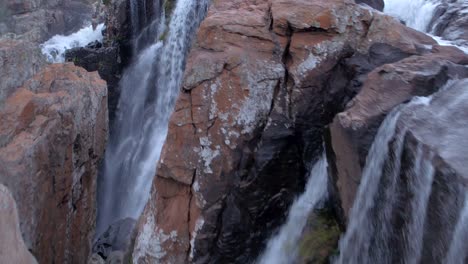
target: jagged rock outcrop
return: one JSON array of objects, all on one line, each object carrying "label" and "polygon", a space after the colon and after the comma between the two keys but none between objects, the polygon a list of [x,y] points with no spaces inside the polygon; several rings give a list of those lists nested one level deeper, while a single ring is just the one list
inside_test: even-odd
[{"label": "jagged rock outcrop", "polygon": [[19,220],[16,202],[8,189],[2,184],[0,184],[0,233],[2,234],[0,237],[0,263],[36,264],[37,262],[28,250],[23,240],[20,229]]},{"label": "jagged rock outcrop", "polygon": [[10,189],[18,205],[19,217],[21,229],[26,245],[40,263],[84,263],[90,251],[92,235],[94,231],[96,210],[96,180],[99,161],[103,154],[107,136],[107,98],[106,83],[95,73],[90,73],[71,64],[56,64],[47,66],[14,92],[0,107],[0,182]]},{"label": "jagged rock outcrop", "polygon": [[[183,87],[170,122],[168,137],[161,156],[150,199],[138,224],[138,233],[133,258],[135,263],[157,262],[170,263],[183,263],[189,260],[198,263],[244,263],[254,260],[267,236],[282,222],[284,214],[297,193],[303,189],[307,166],[321,151],[325,126],[332,121],[335,115],[345,109],[349,101],[366,88],[366,82],[380,73],[382,65],[422,57],[421,61],[438,60],[436,64],[428,66],[429,72],[442,71],[432,83],[442,83],[439,77],[447,79],[457,72],[464,72],[457,64],[463,64],[465,59],[456,49],[438,47],[432,38],[406,27],[396,20],[380,13],[345,0],[324,1],[286,0],[254,1],[214,1],[199,30],[197,41],[188,59]],[[330,188],[336,199],[335,205],[339,210],[341,189],[332,184]],[[407,65],[394,73],[404,79]],[[416,83],[424,83],[425,78],[414,77]],[[414,74],[425,77],[425,68]],[[384,104],[401,102],[399,97]]]},{"label": "jagged rock outcrop", "polygon": [[408,58],[376,68],[368,74],[360,92],[349,104],[345,111],[337,115],[330,127],[331,141],[331,151],[336,156],[330,159],[335,160],[333,167],[336,183],[344,212],[346,217],[352,205],[359,185],[363,167],[365,163],[367,154],[378,128],[385,117],[394,107],[409,100],[414,96],[426,96],[432,94],[440,88],[449,80],[468,76],[468,70],[464,65],[468,65],[468,56],[456,48],[435,46],[430,53],[412,56]]},{"label": "jagged rock outcrop", "polygon": [[97,0],[59,0],[51,1],[29,0],[7,0],[0,5],[0,12],[4,13],[5,17],[4,21],[0,21],[0,24],[3,24],[3,29],[0,34],[11,32],[20,35],[22,39],[36,43],[40,43],[57,34],[69,34],[78,30],[83,27],[84,23],[91,22],[95,11]]},{"label": "jagged rock outcrop", "polygon": [[0,80],[1,78],[0,87],[0,105],[2,105],[6,98],[14,92],[17,87],[21,86],[23,82],[34,75],[45,65],[45,61],[37,45],[24,41],[7,38],[0,38]]}]

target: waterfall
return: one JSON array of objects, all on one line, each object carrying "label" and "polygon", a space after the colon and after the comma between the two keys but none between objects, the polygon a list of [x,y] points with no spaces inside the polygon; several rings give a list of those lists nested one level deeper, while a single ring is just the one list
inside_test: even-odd
[{"label": "waterfall", "polygon": [[[397,107],[386,118],[380,127],[367,157],[366,164],[362,174],[362,178],[354,204],[350,214],[348,227],[345,235],[339,242],[340,256],[334,263],[360,264],[371,263],[394,263],[395,258],[404,259],[403,263],[418,263],[422,247],[423,229],[425,221],[427,205],[434,175],[434,170],[431,164],[430,155],[424,155],[421,146],[417,147],[413,164],[408,173],[406,185],[408,190],[401,190],[400,181],[402,152],[406,129],[397,130],[397,124],[402,111],[417,105],[429,105],[430,98],[415,97],[409,104]],[[403,216],[405,223],[400,231],[395,229],[392,224],[392,218],[401,202],[402,191],[412,194],[411,198],[405,202],[409,213]],[[392,241],[399,232],[407,237],[400,242],[404,244],[404,256],[394,256]]]},{"label": "waterfall", "polygon": [[[404,22],[407,26],[427,34],[434,38],[438,43],[439,45],[450,46],[455,46],[468,54],[468,46],[455,43],[455,41],[445,40],[439,36],[435,36],[433,30],[431,23],[437,24],[439,18],[435,18],[437,8],[447,3],[447,1],[439,0],[385,0],[384,14],[385,13],[392,16]],[[465,0],[459,0],[461,5],[461,2]],[[452,4],[457,1],[451,1]]]},{"label": "waterfall", "polygon": [[465,199],[464,209],[461,214],[458,222],[454,232],[454,236],[452,241],[450,247],[445,263],[454,264],[465,264],[466,262],[468,250],[466,240],[468,236],[468,194]]},{"label": "waterfall", "polygon": [[[162,32],[150,39],[153,43],[139,53],[135,62],[126,70],[120,84],[121,95],[115,123],[114,132],[110,139],[105,156],[103,168],[99,181],[98,204],[98,221],[97,234],[104,232],[107,227],[118,220],[130,217],[135,219],[139,217],[148,198],[156,168],[167,132],[169,118],[179,91],[184,69],[186,57],[195,32],[207,9],[208,0],[178,0],[173,11],[169,25],[167,37],[164,41],[159,41],[160,36],[166,34]],[[150,23],[150,28],[155,23]]]},{"label": "waterfall", "polygon": [[397,18],[405,22],[407,26],[415,29],[422,32],[428,32],[430,23],[433,18],[435,11],[437,7],[440,3],[428,0],[385,0],[384,12]]},{"label": "waterfall", "polygon": [[70,49],[78,47],[83,47],[92,42],[97,41],[102,42],[103,37],[102,32],[104,28],[104,24],[99,24],[94,30],[92,25],[87,26],[72,34],[67,36],[61,35],[57,35],[48,40],[40,45],[42,53],[46,56],[46,58],[49,62],[56,63],[61,63],[65,61],[65,52]]},{"label": "waterfall", "polygon": [[325,154],[323,154],[319,161],[314,165],[310,173],[308,181],[304,192],[293,204],[289,212],[287,220],[278,233],[269,240],[266,250],[259,258],[258,264],[284,264],[294,262],[297,258],[298,250],[297,252],[298,243],[307,222],[308,217],[312,210],[322,201],[327,197],[327,166],[328,166]]}]

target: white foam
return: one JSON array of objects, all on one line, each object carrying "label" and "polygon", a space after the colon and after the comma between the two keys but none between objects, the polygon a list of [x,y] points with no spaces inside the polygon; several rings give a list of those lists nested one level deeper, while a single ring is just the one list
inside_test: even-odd
[{"label": "white foam", "polygon": [[104,24],[99,24],[94,30],[92,25],[87,26],[72,34],[67,36],[61,35],[57,35],[48,40],[41,45],[42,54],[46,55],[48,61],[54,63],[60,63],[65,61],[65,52],[70,49],[78,47],[83,47],[92,42],[97,41],[102,42],[103,38],[102,32],[104,28]]}]

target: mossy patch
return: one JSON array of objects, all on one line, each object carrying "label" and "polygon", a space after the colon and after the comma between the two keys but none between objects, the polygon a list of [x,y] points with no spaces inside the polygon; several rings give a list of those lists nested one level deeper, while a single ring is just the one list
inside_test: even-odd
[{"label": "mossy patch", "polygon": [[339,225],[334,215],[324,208],[320,210],[317,210],[309,217],[309,221],[303,237],[299,245],[299,253],[302,263],[329,263],[330,256],[338,254],[337,247],[341,232]]}]

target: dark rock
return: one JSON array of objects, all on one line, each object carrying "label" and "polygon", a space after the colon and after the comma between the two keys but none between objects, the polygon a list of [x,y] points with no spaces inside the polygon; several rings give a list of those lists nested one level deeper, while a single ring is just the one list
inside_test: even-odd
[{"label": "dark rock", "polygon": [[109,121],[112,125],[114,119],[120,94],[119,83],[123,68],[117,47],[102,47],[102,44],[98,42],[93,42],[83,48],[76,48],[66,51],[65,56],[65,61],[72,62],[76,65],[85,68],[88,72],[98,71],[100,77],[107,82],[108,92]]},{"label": "dark rock", "polygon": [[354,1],[358,4],[365,4],[376,9],[380,11],[383,11],[385,5],[384,0],[356,0]]},{"label": "dark rock", "polygon": [[[135,232],[135,228],[136,220],[131,218],[127,218],[118,221],[113,224],[101,235],[99,237],[93,246],[93,253],[100,255],[104,259],[106,259],[115,252],[127,252],[131,245],[134,238]],[[121,253],[114,253],[118,255]]]}]

